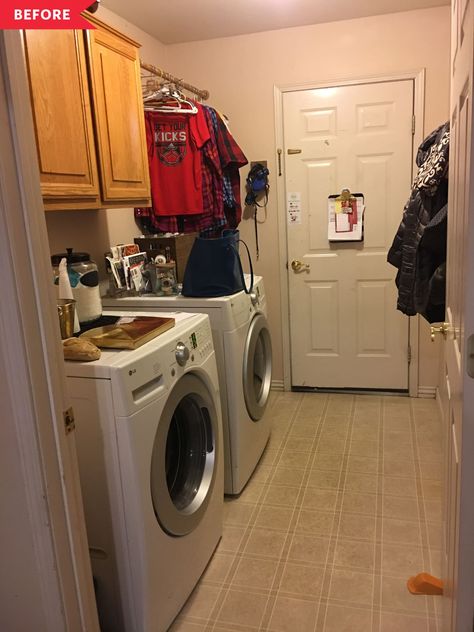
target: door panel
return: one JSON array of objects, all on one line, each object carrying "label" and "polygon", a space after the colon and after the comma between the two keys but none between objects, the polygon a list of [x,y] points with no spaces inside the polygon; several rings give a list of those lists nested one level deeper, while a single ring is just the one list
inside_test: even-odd
[{"label": "door panel", "polygon": [[140,78],[138,49],[135,45],[113,33],[99,29],[87,31],[87,38],[92,74],[92,92],[95,111],[95,120],[100,158],[102,193],[103,203],[112,202],[127,201],[144,202],[140,205],[148,205],[150,192],[149,187],[149,177]]},{"label": "door panel", "polygon": [[474,432],[472,413],[474,406],[474,387],[472,378],[468,374],[468,366],[472,361],[466,348],[467,339],[474,333],[474,289],[471,271],[474,265],[474,203],[472,199],[472,87],[473,83],[474,21],[472,0],[454,0],[452,6],[451,113],[450,163],[449,173],[447,280],[446,320],[449,325],[444,351],[447,399],[445,410],[447,465],[445,475],[446,512],[445,517],[446,553],[444,575],[446,586],[444,616],[446,629],[461,632],[473,629],[474,577],[474,509],[472,499]]},{"label": "door panel", "polygon": [[[301,195],[301,222],[288,224],[287,237],[288,261],[299,260],[310,267],[305,271],[294,272],[289,265],[290,323],[292,386],[320,387],[408,389],[408,318],[396,311],[395,269],[386,262],[386,256],[401,219],[403,208],[410,191],[412,167],[413,82],[409,80],[290,92],[283,95],[286,192]],[[366,207],[364,242],[329,243],[327,236],[328,217],[327,198],[345,187],[364,194]],[[287,153],[291,149],[299,149],[300,153]]]},{"label": "door panel", "polygon": [[54,205],[55,200],[81,198],[85,205],[98,206],[99,187],[86,66],[84,44],[81,31],[67,30],[27,30],[23,32],[39,163],[41,187],[46,204]]},{"label": "door panel", "polygon": [[310,330],[312,335],[312,347],[316,352],[337,355],[339,351],[338,346],[338,338],[333,323],[337,321],[338,307],[338,284],[335,282],[322,285],[313,284],[309,286],[310,300],[310,321],[313,325]]}]

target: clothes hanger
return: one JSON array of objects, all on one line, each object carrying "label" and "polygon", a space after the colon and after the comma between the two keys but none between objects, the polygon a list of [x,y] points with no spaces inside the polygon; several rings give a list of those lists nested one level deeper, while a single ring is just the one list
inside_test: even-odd
[{"label": "clothes hanger", "polygon": [[146,112],[147,111],[157,111],[173,113],[194,114],[198,112],[198,110],[194,103],[185,97],[176,87],[169,84],[163,84],[159,89],[143,97]]},{"label": "clothes hanger", "polygon": [[[148,109],[162,109],[174,111],[175,110],[180,109],[180,100],[172,94],[168,85],[164,84],[157,90],[154,90],[148,94],[144,95],[143,100]],[[174,101],[174,105],[169,105],[169,101]]]},{"label": "clothes hanger", "polygon": [[181,104],[187,106],[186,110],[188,110],[194,114],[198,112],[198,110],[194,102],[188,98],[181,92],[175,83],[172,91],[170,95],[178,99]]}]

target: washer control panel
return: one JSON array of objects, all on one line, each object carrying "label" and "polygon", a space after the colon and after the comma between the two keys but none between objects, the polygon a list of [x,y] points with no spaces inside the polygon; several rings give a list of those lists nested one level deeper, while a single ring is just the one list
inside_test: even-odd
[{"label": "washer control panel", "polygon": [[181,341],[177,343],[175,351],[175,357],[177,362],[179,366],[185,366],[190,356],[190,352],[188,347]]},{"label": "washer control panel", "polygon": [[204,359],[213,352],[213,348],[212,335],[208,321],[202,325],[190,333],[188,341],[189,341],[189,347],[191,354],[195,356],[197,360],[202,360]]}]

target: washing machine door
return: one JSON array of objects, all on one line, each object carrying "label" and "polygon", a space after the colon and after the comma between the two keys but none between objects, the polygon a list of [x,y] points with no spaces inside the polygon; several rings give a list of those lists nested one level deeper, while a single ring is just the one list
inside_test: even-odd
[{"label": "washing machine door", "polygon": [[243,389],[247,410],[250,416],[254,421],[258,421],[263,415],[268,401],[271,385],[272,363],[272,355],[271,340],[267,321],[264,315],[259,312],[250,323],[244,350],[243,365]]},{"label": "washing machine door", "polygon": [[211,496],[216,477],[218,436],[219,429],[217,413],[212,396],[204,383],[195,374],[189,373],[182,376],[171,391],[160,419],[154,442],[151,466],[151,494],[155,514],[162,528],[171,536],[184,536],[195,529],[204,515]]}]

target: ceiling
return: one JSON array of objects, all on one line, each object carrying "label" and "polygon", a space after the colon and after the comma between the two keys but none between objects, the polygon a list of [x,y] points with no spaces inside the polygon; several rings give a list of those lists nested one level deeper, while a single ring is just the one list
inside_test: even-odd
[{"label": "ceiling", "polygon": [[186,0],[101,0],[106,7],[139,27],[165,44],[172,44],[266,31],[284,28],[413,10],[451,4],[449,0],[241,0],[200,0],[193,2]]}]

